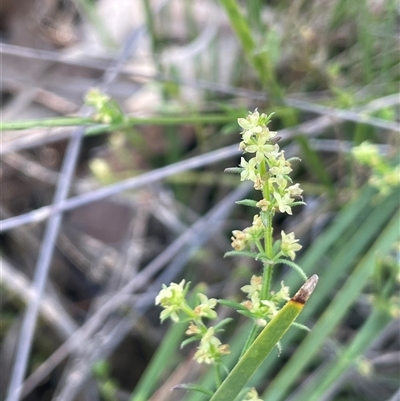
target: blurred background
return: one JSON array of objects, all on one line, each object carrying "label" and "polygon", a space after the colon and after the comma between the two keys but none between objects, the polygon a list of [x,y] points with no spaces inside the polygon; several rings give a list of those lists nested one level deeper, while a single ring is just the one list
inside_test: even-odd
[{"label": "blurred background", "polygon": [[[398,164],[399,150],[400,6],[396,0],[201,1],[175,0],[2,0],[0,5],[2,122],[33,121],[24,129],[1,131],[1,311],[0,400],[114,401],[205,400],[203,395],[170,389],[179,383],[200,383],[212,389],[213,369],[194,363],[195,344],[179,349],[186,327],[161,324],[154,299],[163,283],[191,281],[194,294],[200,288],[211,297],[242,300],[240,289],[262,266],[245,258],[222,258],[230,249],[231,230],[250,226],[254,212],[235,204],[237,200],[258,195],[238,177],[222,171],[240,164],[238,117],[245,117],[248,110],[275,114],[270,128],[278,131],[287,156],[299,156],[303,161],[294,163],[293,179],[303,187],[306,206],[297,207],[289,218],[276,215],[274,233],[294,231],[304,248],[296,261],[310,275],[317,272],[321,281],[298,321],[311,327],[311,334],[292,327],[282,342],[282,354],[272,353],[252,381],[264,400],[357,400],[364,401],[399,400],[399,189],[367,184],[375,172],[355,162],[350,149],[366,141],[374,143],[389,167]],[[95,86],[115,100],[132,123],[115,129],[102,125],[89,129],[57,123],[56,117],[87,117],[91,112],[83,105],[86,92]],[[229,367],[235,362],[249,326],[245,318],[221,306],[218,316],[235,318],[222,336],[234,352],[226,360]],[[284,266],[273,275],[276,289],[284,277],[293,295],[302,282],[295,273]]]}]

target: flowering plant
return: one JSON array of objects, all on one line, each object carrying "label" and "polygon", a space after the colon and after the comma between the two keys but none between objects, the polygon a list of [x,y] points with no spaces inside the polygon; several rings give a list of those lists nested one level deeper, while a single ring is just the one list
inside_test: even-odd
[{"label": "flowering plant", "polygon": [[[183,279],[180,284],[172,283],[168,286],[164,285],[155,302],[164,308],[160,317],[162,321],[169,317],[175,322],[190,321],[189,328],[185,333],[191,337],[181,345],[198,340],[200,342],[194,357],[199,363],[213,364],[216,368],[216,379],[218,390],[210,400],[230,399],[226,392],[233,390],[225,385],[232,373],[240,377],[235,370],[240,365],[246,370],[253,370],[245,359],[260,352],[255,349],[263,346],[263,341],[277,333],[268,333],[281,325],[286,327],[271,346],[279,346],[279,339],[301,311],[290,303],[302,305],[316,285],[317,277],[313,276],[290,301],[289,288],[282,282],[279,290],[275,292],[271,290],[273,268],[279,264],[286,264],[293,268],[307,281],[306,275],[294,261],[297,252],[302,248],[293,232],[287,233],[282,230],[279,239],[274,240],[273,229],[273,218],[276,213],[286,213],[291,215],[293,206],[303,204],[302,191],[298,183],[294,184],[289,175],[292,171],[291,163],[299,158],[286,159],[284,150],[280,150],[278,143],[280,138],[267,127],[272,115],[261,114],[256,110],[245,118],[239,118],[238,123],[242,129],[239,148],[243,153],[253,155],[249,160],[242,156],[239,167],[226,169],[227,172],[239,173],[242,181],[247,180],[252,181],[255,189],[261,193],[261,200],[246,199],[236,203],[257,208],[258,212],[254,216],[252,225],[242,230],[233,230],[232,235],[232,244],[233,251],[227,252],[226,256],[239,255],[253,258],[263,264],[262,275],[252,275],[250,283],[241,288],[247,299],[240,303],[224,300],[209,299],[203,294],[198,294],[198,303],[192,309],[184,299],[189,287]],[[230,351],[228,345],[223,343],[214,335],[230,320],[226,319],[213,326],[207,327],[203,319],[217,319],[215,308],[218,303],[233,308],[242,314],[254,320],[254,326],[243,349],[241,359],[221,386],[221,368],[227,370],[221,358]],[[256,391],[252,388],[243,399],[258,399]],[[293,306],[292,315],[288,317],[287,312]],[[194,386],[192,390],[199,390],[199,386]],[[250,374],[241,372],[242,377]],[[284,308],[281,307],[288,300]],[[222,391],[222,398],[218,398]]]}]

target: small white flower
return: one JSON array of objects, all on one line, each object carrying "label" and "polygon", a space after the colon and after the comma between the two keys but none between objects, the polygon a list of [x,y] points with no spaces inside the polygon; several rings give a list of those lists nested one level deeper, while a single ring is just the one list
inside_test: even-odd
[{"label": "small white flower", "polygon": [[233,230],[232,232],[233,236],[231,238],[231,245],[236,251],[240,251],[244,250],[247,244],[248,240],[248,234],[247,234],[243,231],[237,230]]},{"label": "small white flower", "polygon": [[198,349],[193,358],[199,363],[211,364],[217,361],[224,355],[230,353],[229,346],[225,344],[221,344],[221,342],[218,338],[214,336],[214,328],[211,326],[203,336],[200,342]]},{"label": "small white flower", "polygon": [[301,249],[302,247],[301,245],[297,243],[300,240],[296,239],[295,240],[294,232],[287,234],[282,230],[281,233],[282,240],[281,245],[281,250],[284,255],[285,256],[290,257],[291,261],[295,259],[295,252]]},{"label": "small white flower", "polygon": [[292,211],[290,205],[293,201],[288,192],[285,192],[284,196],[281,196],[278,192],[274,192],[273,195],[277,202],[277,204],[278,208],[281,213],[287,213],[292,216]]},{"label": "small white flower", "polygon": [[255,143],[246,146],[244,150],[249,153],[256,153],[256,159],[257,163],[261,163],[264,159],[269,157],[276,149],[276,146],[267,142],[269,138],[268,137],[269,131],[263,131],[259,134],[258,134],[255,140]]},{"label": "small white flower", "polygon": [[287,184],[287,180],[285,176],[287,176],[292,170],[290,163],[285,159],[284,155],[284,151],[280,151],[279,158],[272,162],[271,163],[270,173],[274,175],[275,176],[275,180],[281,188],[285,188]]},{"label": "small white flower", "polygon": [[160,305],[165,309],[161,312],[160,317],[161,321],[163,321],[169,317],[175,322],[179,322],[180,319],[178,313],[181,310],[185,303],[185,297],[187,286],[185,288],[185,280],[182,280],[179,284],[175,283],[171,283],[168,287],[163,283],[162,288],[158,294],[155,299],[155,305]]},{"label": "small white flower", "polygon": [[241,290],[246,293],[248,293],[247,298],[252,298],[255,293],[258,292],[258,294],[261,290],[262,284],[262,276],[259,276],[253,275],[251,279],[250,284],[242,287],[241,286]]},{"label": "small white flower", "polygon": [[200,300],[201,303],[197,306],[196,306],[194,310],[195,314],[199,316],[200,317],[205,317],[210,319],[214,319],[217,318],[217,313],[213,310],[217,304],[217,300],[213,298],[209,299],[208,298],[205,294],[199,293],[197,295]]},{"label": "small white flower", "polygon": [[243,141],[246,143],[250,140],[252,136],[261,132],[263,127],[259,125],[259,120],[260,116],[257,110],[253,113],[249,113],[249,115],[245,118],[240,118],[237,120],[239,125],[243,130],[242,135]]},{"label": "small white flower", "polygon": [[250,159],[248,163],[242,156],[240,166],[244,169],[241,173],[241,181],[247,180],[254,181],[255,181],[257,176],[256,163],[257,163],[255,158]]}]

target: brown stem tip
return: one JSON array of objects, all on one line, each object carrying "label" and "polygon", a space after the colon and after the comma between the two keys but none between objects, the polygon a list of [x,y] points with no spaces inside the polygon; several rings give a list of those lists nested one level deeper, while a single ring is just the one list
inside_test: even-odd
[{"label": "brown stem tip", "polygon": [[315,273],[314,275],[309,278],[292,298],[292,301],[297,302],[303,304],[305,304],[314,290],[318,282],[319,278]]}]

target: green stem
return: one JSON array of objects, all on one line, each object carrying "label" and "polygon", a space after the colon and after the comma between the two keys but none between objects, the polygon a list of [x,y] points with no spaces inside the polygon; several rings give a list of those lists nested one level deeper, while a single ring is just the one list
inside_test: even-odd
[{"label": "green stem", "polygon": [[214,365],[215,367],[215,378],[216,386],[217,388],[221,386],[222,382],[222,377],[221,373],[220,364],[218,363]]},{"label": "green stem", "polygon": [[263,275],[262,288],[261,292],[260,297],[261,300],[265,300],[269,298],[272,279],[273,266],[269,264],[265,264],[263,270]]},{"label": "green stem", "polygon": [[273,227],[272,225],[273,215],[272,213],[268,213],[268,226],[266,227],[265,234],[265,251],[269,259],[272,260],[273,258]]},{"label": "green stem", "polygon": [[262,245],[260,240],[256,240],[255,243],[256,246],[260,254],[261,252],[261,254],[264,253],[264,249]]},{"label": "green stem", "polygon": [[34,128],[39,127],[64,127],[84,125],[98,125],[98,123],[95,123],[92,119],[88,118],[76,117],[61,117],[57,118],[53,118],[42,120],[20,121],[4,122],[0,124],[0,130],[17,130]]},{"label": "green stem", "polygon": [[[265,252],[268,258],[272,261],[273,250],[272,246],[273,234],[272,220],[273,220],[273,212],[267,212],[267,226],[265,227],[264,240]],[[268,180],[268,175],[266,171],[266,164],[264,160],[260,165],[260,172],[265,179],[266,183],[263,187],[262,191],[264,199],[268,201],[272,201],[271,200],[270,188]]]},{"label": "green stem", "polygon": [[307,387],[296,396],[296,400],[301,401],[317,401],[322,398],[325,393],[330,389],[339,378],[344,376],[351,368],[356,366],[358,358],[361,356],[367,347],[383,330],[392,319],[386,309],[379,306],[374,308],[367,321],[358,332],[349,347],[340,355],[325,366],[321,371],[312,385]]},{"label": "green stem", "polygon": [[[265,245],[265,252],[269,260],[273,260],[273,229],[272,224],[273,214],[268,212],[267,217],[267,226],[265,229],[264,239]],[[264,264],[263,273],[262,289],[260,294],[261,300],[268,299],[270,291],[271,284],[272,278],[273,265],[269,264]]]},{"label": "green stem", "polygon": [[[265,160],[262,160],[259,165],[259,168],[260,176],[263,177],[267,174],[266,165],[266,164]],[[268,192],[268,188],[265,188],[267,190]],[[263,190],[264,193],[264,188]]]},{"label": "green stem", "polygon": [[124,122],[124,123],[116,125],[109,125],[96,122],[89,118],[75,117],[63,117],[47,119],[24,121],[20,121],[4,122],[0,124],[0,131],[19,130],[40,127],[64,127],[84,125],[92,125],[94,134],[98,133],[99,131],[116,130],[138,125],[176,125],[202,123],[214,123],[231,122],[235,115],[219,114],[211,114],[207,115],[182,116],[160,117],[151,117],[147,118],[127,117]]}]

